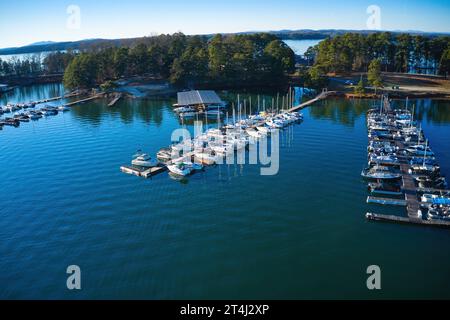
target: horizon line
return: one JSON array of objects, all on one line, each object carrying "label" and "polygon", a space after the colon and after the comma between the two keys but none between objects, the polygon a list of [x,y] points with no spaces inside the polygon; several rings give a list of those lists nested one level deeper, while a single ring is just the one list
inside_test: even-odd
[{"label": "horizon line", "polygon": [[[41,46],[62,43],[73,43],[85,41],[104,40],[123,40],[156,37],[162,35],[173,35],[177,33],[181,33],[187,36],[205,36],[221,34],[227,35],[251,33],[266,33],[289,32],[311,31],[315,32],[328,31],[337,31],[360,32],[380,32],[403,33],[437,34],[450,35],[450,32],[446,31],[432,31],[410,30],[403,30],[395,29],[397,30],[379,29],[381,30],[373,29],[351,29],[339,28],[335,29],[331,28],[323,29],[311,29],[305,28],[303,29],[290,29],[268,30],[253,30],[233,32],[198,33],[192,34],[188,34],[184,33],[180,30],[172,33],[158,33],[133,37],[115,38],[85,38],[74,40],[60,40],[62,41],[44,40],[38,41],[33,43],[20,46],[8,47],[1,47],[0,50],[14,49],[18,49],[26,47]],[[49,42],[45,44],[38,44],[41,42]],[[307,40],[314,40],[312,39],[304,39]],[[318,40],[323,38],[317,38]]]}]

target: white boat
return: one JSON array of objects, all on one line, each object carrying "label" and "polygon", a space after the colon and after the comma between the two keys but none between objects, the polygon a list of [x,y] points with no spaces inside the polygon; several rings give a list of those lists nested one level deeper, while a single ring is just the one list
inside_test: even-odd
[{"label": "white boat", "polygon": [[176,175],[185,176],[189,175],[192,171],[193,170],[192,167],[189,166],[182,162],[178,163],[177,163],[170,165],[167,166],[168,170]]},{"label": "white boat", "polygon": [[132,165],[143,167],[153,167],[157,165],[158,163],[151,158],[148,154],[143,153],[139,153],[135,155],[134,158],[131,163],[132,163]]},{"label": "white boat", "polygon": [[450,205],[450,197],[446,196],[442,196],[433,194],[423,194],[421,198],[421,202],[435,204]]},{"label": "white boat", "polygon": [[234,146],[226,143],[221,145],[220,144],[216,145],[212,145],[210,146],[213,151],[217,154],[223,156],[230,154],[234,152]]},{"label": "white boat", "polygon": [[268,120],[267,122],[266,120],[266,123],[269,127],[279,129],[283,128],[283,124],[280,123],[276,121],[272,120]]},{"label": "white boat", "polygon": [[188,112],[184,112],[179,114],[179,116],[183,118],[187,118],[194,117],[198,115],[198,112],[190,111]]},{"label": "white boat", "polygon": [[172,149],[170,148],[162,148],[162,149],[158,151],[157,155],[157,159],[163,162],[166,162],[172,159]]},{"label": "white boat", "polygon": [[57,108],[59,111],[65,112],[70,111],[70,108],[64,105],[62,105]]},{"label": "white boat", "polygon": [[205,152],[197,152],[195,153],[194,154],[194,160],[200,163],[202,163],[208,165],[212,165],[216,163],[217,161],[217,157]]},{"label": "white boat", "polygon": [[265,126],[260,126],[256,127],[257,130],[265,134],[269,134],[271,131],[269,127]]},{"label": "white boat", "polygon": [[397,179],[401,178],[401,173],[392,171],[385,167],[374,166],[376,167],[363,169],[361,173],[361,176],[367,179],[381,179],[379,180],[387,179],[385,180]]},{"label": "white boat", "polygon": [[186,161],[184,161],[181,163],[191,168],[192,171],[198,171],[203,169],[204,167],[202,163],[196,162]]},{"label": "white boat", "polygon": [[398,165],[400,164],[399,160],[396,156],[392,155],[379,155],[381,156],[373,155],[373,153],[370,157],[370,162],[387,165]]},{"label": "white boat", "polygon": [[31,113],[29,113],[28,116],[30,119],[31,120],[37,120],[41,118],[42,116],[37,114]]},{"label": "white boat", "polygon": [[406,151],[414,155],[425,156],[434,156],[434,154],[430,148],[423,145],[416,145],[406,148]]},{"label": "white boat", "polygon": [[195,109],[191,107],[179,107],[174,109],[174,112],[178,113],[193,112],[195,111]]},{"label": "white boat", "polygon": [[248,135],[257,139],[263,138],[262,137],[266,135],[264,134],[260,131],[258,131],[254,129],[247,129],[245,130]]}]

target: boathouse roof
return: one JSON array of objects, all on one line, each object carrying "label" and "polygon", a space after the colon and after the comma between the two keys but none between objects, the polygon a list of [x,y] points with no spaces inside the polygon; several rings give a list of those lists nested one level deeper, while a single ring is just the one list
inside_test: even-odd
[{"label": "boathouse roof", "polygon": [[178,92],[177,96],[178,100],[178,105],[181,106],[198,105],[219,104],[223,103],[219,96],[217,95],[215,91],[207,90],[192,90],[194,91]]}]

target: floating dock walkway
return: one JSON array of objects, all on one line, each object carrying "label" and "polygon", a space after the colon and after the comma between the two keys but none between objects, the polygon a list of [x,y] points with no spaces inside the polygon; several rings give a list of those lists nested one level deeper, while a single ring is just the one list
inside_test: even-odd
[{"label": "floating dock walkway", "polygon": [[387,215],[367,212],[366,217],[369,220],[375,221],[394,222],[409,224],[416,224],[421,225],[436,226],[441,227],[450,228],[450,224],[448,221],[438,220],[425,220],[417,218],[413,218],[397,216],[393,215]]},{"label": "floating dock walkway", "polygon": [[79,100],[68,103],[65,104],[65,106],[69,107],[73,106],[77,104],[83,103],[96,99],[103,97],[103,95],[101,92],[100,94],[96,94],[92,96]]},{"label": "floating dock walkway", "polygon": [[[370,196],[368,196],[367,203],[373,203],[387,205],[391,205],[406,206],[407,215],[406,217],[391,215],[386,215],[367,212],[365,217],[369,220],[378,221],[384,221],[406,223],[429,226],[450,227],[450,221],[433,219],[431,220],[426,220],[421,217],[420,206],[427,206],[428,204],[419,201],[418,192],[428,191],[431,189],[417,188],[413,176],[409,171],[410,166],[406,156],[399,155],[398,158],[400,161],[400,170],[402,177],[403,184],[402,189],[405,195],[405,199],[385,198],[381,198]],[[405,142],[401,140],[395,140],[395,146],[401,151],[405,150],[406,148]],[[389,113],[393,112],[389,102],[386,98],[384,105],[385,111]],[[439,190],[441,192],[448,192],[448,190]]]},{"label": "floating dock walkway", "polygon": [[324,91],[318,95],[314,98],[305,102],[302,103],[288,110],[288,112],[294,112],[302,109],[313,104],[318,101],[323,100],[329,97],[329,96],[333,96],[338,94],[337,91]]}]

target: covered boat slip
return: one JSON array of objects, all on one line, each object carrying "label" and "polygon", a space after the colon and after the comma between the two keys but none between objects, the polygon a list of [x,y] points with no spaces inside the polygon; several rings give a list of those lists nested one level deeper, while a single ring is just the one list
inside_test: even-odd
[{"label": "covered boat slip", "polygon": [[205,107],[209,105],[223,105],[224,103],[220,98],[215,91],[207,90],[191,90],[193,91],[177,92],[177,103],[173,106],[179,107],[183,106],[198,107]]}]

